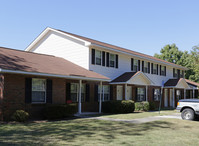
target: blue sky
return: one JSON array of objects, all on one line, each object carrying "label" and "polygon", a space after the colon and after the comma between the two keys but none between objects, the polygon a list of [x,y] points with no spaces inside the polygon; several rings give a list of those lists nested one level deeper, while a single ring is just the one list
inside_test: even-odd
[{"label": "blue sky", "polygon": [[167,44],[176,43],[180,50],[191,50],[192,47],[199,44],[199,1],[189,0],[119,0],[43,0],[1,0],[0,6],[0,46],[23,50],[47,27],[57,28],[65,31],[77,34],[119,46],[136,51],[151,55],[155,53],[159,53],[161,48]]}]

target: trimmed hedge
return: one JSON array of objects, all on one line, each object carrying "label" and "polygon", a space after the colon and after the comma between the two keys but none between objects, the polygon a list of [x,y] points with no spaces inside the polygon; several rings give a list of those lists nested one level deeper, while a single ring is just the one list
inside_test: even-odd
[{"label": "trimmed hedge", "polygon": [[135,110],[138,111],[149,111],[150,107],[149,102],[143,101],[145,102],[136,102],[135,105]]},{"label": "trimmed hedge", "polygon": [[135,108],[135,106],[134,101],[130,100],[125,100],[121,101],[107,101],[102,103],[102,111],[105,113],[112,113],[116,114],[125,113],[130,113],[134,112]]},{"label": "trimmed hedge", "polygon": [[28,120],[29,116],[29,114],[23,110],[16,110],[14,114],[12,115],[11,119],[18,122],[24,122]]},{"label": "trimmed hedge", "polygon": [[58,119],[68,117],[72,117],[76,112],[77,114],[77,105],[75,104],[67,104],[65,105],[46,105],[46,106],[43,111],[43,114],[46,119]]}]

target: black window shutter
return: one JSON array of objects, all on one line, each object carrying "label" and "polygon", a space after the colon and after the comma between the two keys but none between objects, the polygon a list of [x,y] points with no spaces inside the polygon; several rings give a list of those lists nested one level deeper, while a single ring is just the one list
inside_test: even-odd
[{"label": "black window shutter", "polygon": [[138,88],[135,88],[135,101],[137,101],[138,92]]},{"label": "black window shutter", "polygon": [[95,64],[95,49],[92,49],[92,64]]},{"label": "black window shutter", "polygon": [[52,103],[52,81],[53,80],[47,79],[47,90],[46,99],[46,103]]},{"label": "black window shutter", "polygon": [[95,85],[95,91],[94,89],[95,93],[95,98],[94,96],[95,101],[98,101],[98,85]]},{"label": "black window shutter", "polygon": [[158,67],[158,63],[157,66],[157,76],[158,74],[158,70],[159,72]]},{"label": "black window shutter", "polygon": [[25,103],[31,103],[32,101],[32,78],[26,78],[25,81]]},{"label": "black window shutter", "polygon": [[161,70],[161,64],[160,67],[160,75],[162,75]]},{"label": "black window shutter", "polygon": [[177,77],[180,78],[180,70],[178,68],[177,73]]},{"label": "black window shutter", "polygon": [[134,64],[134,60],[135,59],[131,58],[131,71],[135,70],[134,69],[134,65],[132,64]]},{"label": "black window shutter", "polygon": [[166,77],[166,66],[164,66],[165,75]]},{"label": "black window shutter", "polygon": [[152,92],[153,96],[153,100],[154,102],[155,94],[154,96],[155,88],[153,88],[153,94]]},{"label": "black window shutter", "polygon": [[71,83],[67,83],[66,86],[66,100],[71,100],[71,94],[70,89]]},{"label": "black window shutter", "polygon": [[142,72],[144,72],[144,61],[142,61]]},{"label": "black window shutter", "polygon": [[150,73],[150,62],[148,62],[148,73]]},{"label": "black window shutter", "polygon": [[85,101],[88,102],[89,102],[90,98],[90,85],[88,84],[86,84],[86,97]]},{"label": "black window shutter", "polygon": [[105,52],[103,50],[102,55],[102,66],[105,66]]},{"label": "black window shutter", "polygon": [[153,63],[151,63],[151,74],[153,74]]},{"label": "black window shutter", "polygon": [[113,87],[114,86],[110,85],[110,100],[113,100]]},{"label": "black window shutter", "polygon": [[106,66],[109,67],[109,53],[107,51],[106,56]]},{"label": "black window shutter", "polygon": [[138,71],[140,71],[140,60],[138,60]]},{"label": "black window shutter", "polygon": [[175,77],[175,68],[173,68],[173,77]]},{"label": "black window shutter", "polygon": [[116,55],[116,68],[118,68],[118,55]]}]

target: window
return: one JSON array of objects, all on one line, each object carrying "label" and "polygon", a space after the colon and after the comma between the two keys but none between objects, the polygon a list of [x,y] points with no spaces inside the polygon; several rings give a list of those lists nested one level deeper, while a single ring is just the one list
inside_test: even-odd
[{"label": "window", "polygon": [[173,77],[178,77],[178,73],[177,69],[174,69],[173,67]]},{"label": "window", "polygon": [[32,102],[39,103],[45,103],[46,101],[46,80],[44,79],[37,79],[33,78],[32,81]]},{"label": "window", "polygon": [[[110,86],[108,85],[103,85],[102,88],[102,101],[109,101],[110,99]],[[98,102],[100,98],[100,86],[98,86]]]},{"label": "window", "polygon": [[[77,83],[71,83],[70,89],[71,97],[72,102],[78,102],[79,96],[79,84]],[[81,91],[81,101],[84,102],[85,100],[85,88],[86,90],[85,84],[82,84]]]},{"label": "window", "polygon": [[96,64],[99,65],[101,65],[102,57],[102,52],[97,50],[96,49],[95,54]]},{"label": "window", "polygon": [[160,89],[154,89],[154,101],[160,101]]},{"label": "window", "polygon": [[148,71],[148,62],[144,61],[144,73],[147,73]]},{"label": "window", "polygon": [[115,67],[115,54],[110,54],[110,67]]},{"label": "window", "polygon": [[157,64],[153,64],[153,74],[157,74]]},{"label": "window", "polygon": [[166,66],[161,66],[160,64],[160,75],[165,76],[166,76]]},{"label": "window", "polygon": [[180,77],[183,78],[184,78],[184,71],[182,70],[180,70]]},{"label": "window", "polygon": [[145,101],[146,100],[145,93],[145,88],[137,88],[137,101]]},{"label": "window", "polygon": [[133,66],[133,71],[137,72],[138,70],[138,60],[136,59],[134,59]]}]

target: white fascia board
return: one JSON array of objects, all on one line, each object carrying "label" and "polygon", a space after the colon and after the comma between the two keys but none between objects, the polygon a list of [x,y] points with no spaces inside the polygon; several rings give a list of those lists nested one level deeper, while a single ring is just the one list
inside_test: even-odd
[{"label": "white fascia board", "polygon": [[49,27],[48,27],[41,33],[40,34],[27,48],[26,47],[25,51],[29,51],[43,38],[48,32],[53,31],[51,32],[56,32],[57,33],[71,38],[79,41],[84,43],[85,46],[88,46],[92,43],[87,41],[86,41],[73,36],[57,30]]},{"label": "white fascia board", "polygon": [[140,71],[139,73],[130,78],[127,82],[128,84],[130,81],[130,80],[141,74],[152,84],[149,85],[155,85],[151,79],[150,81],[150,77],[149,79],[145,74],[144,76],[144,73]]},{"label": "white fascia board", "polygon": [[126,84],[128,82],[111,82],[113,83],[108,83],[111,84]]},{"label": "white fascia board", "polygon": [[160,61],[155,60],[150,58],[145,57],[136,55],[132,53],[129,53],[122,51],[114,49],[100,45],[92,43],[91,44],[90,46],[102,47],[102,48],[113,51],[121,53],[135,57],[139,58],[143,59],[142,58],[147,60],[160,63],[165,65],[172,66],[178,68],[186,70],[188,70],[188,68],[180,66],[173,64],[171,65],[171,64]]},{"label": "white fascia board", "polygon": [[33,75],[42,76],[51,77],[64,78],[68,79],[81,80],[97,81],[111,82],[110,81],[112,80],[108,79],[92,78],[86,77],[76,76],[72,76],[60,75],[54,74],[40,73],[32,72],[18,71],[8,70],[0,69],[0,72],[3,73],[19,74],[28,75]]}]

